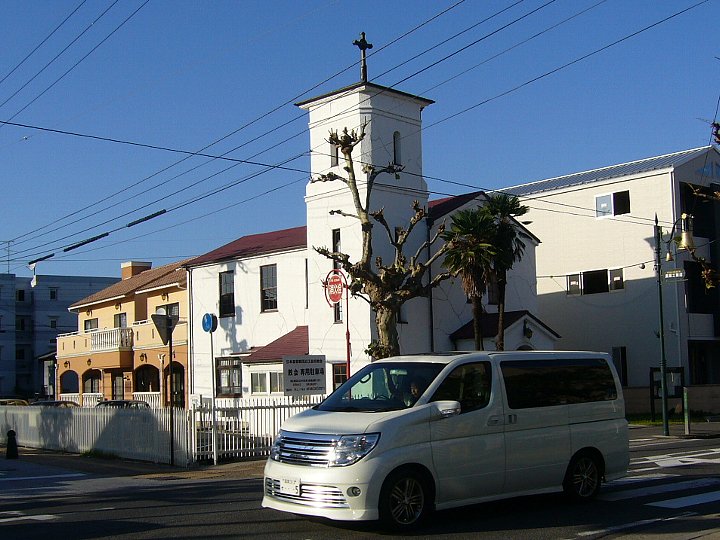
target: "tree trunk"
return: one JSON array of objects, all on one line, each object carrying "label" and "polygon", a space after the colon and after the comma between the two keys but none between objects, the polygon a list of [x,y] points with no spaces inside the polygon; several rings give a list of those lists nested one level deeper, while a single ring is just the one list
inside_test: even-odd
[{"label": "tree trunk", "polygon": [[378,359],[400,355],[399,341],[397,330],[397,311],[384,307],[378,307],[376,311],[375,319],[378,332],[378,346],[376,349],[375,358]]},{"label": "tree trunk", "polygon": [[482,321],[483,309],[481,300],[481,296],[474,295],[471,297],[472,307],[475,350],[484,350],[482,327]]}]

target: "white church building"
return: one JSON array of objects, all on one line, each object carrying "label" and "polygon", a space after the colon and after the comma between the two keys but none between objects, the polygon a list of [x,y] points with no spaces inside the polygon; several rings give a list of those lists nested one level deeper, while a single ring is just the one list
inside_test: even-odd
[{"label": "white church building", "polygon": [[[190,303],[189,338],[191,374],[189,382],[191,395],[211,396],[214,376],[219,397],[232,398],[283,395],[282,357],[315,354],[324,356],[327,392],[345,379],[348,355],[351,375],[372,360],[365,351],[376,335],[374,315],[365,299],[351,297],[332,307],[327,301],[323,284],[334,263],[313,248],[324,247],[349,254],[352,262],[359,258],[362,248],[360,222],[343,214],[356,213],[349,190],[341,181],[319,182],[314,180],[330,171],[345,176],[342,157],[327,141],[329,130],[357,129],[366,124],[366,135],[353,154],[362,199],[365,193],[363,163],[382,167],[391,162],[404,167],[398,175],[382,174],[374,184],[369,211],[382,209],[390,227],[408,227],[415,199],[429,211],[426,219],[415,227],[405,252],[413,255],[425,239],[431,238],[442,221],[449,225],[453,211],[480,206],[486,197],[481,191],[431,202],[423,175],[421,130],[423,109],[433,101],[363,80],[357,83],[297,104],[308,112],[312,176],[305,189],[306,224],[290,229],[245,236],[197,258],[187,265]],[[427,297],[412,299],[403,306],[398,328],[402,353],[438,352],[473,348],[471,307],[458,279],[448,279]],[[553,349],[559,335],[537,317],[535,250],[541,240],[520,225],[526,249],[522,260],[510,271],[506,302],[506,349]],[[497,325],[497,308],[486,294],[485,348],[493,348]],[[373,227],[373,253],[389,262],[394,253],[381,226]],[[218,316],[218,328],[212,335],[203,330],[202,319],[208,313]],[[434,275],[444,270],[437,262],[430,271]]]}]

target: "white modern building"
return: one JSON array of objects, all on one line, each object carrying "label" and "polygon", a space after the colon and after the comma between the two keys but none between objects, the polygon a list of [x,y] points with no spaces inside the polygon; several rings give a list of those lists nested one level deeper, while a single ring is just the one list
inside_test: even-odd
[{"label": "white modern building", "polygon": [[[557,348],[596,350],[612,353],[625,386],[649,386],[651,368],[660,368],[659,294],[655,266],[655,214],[664,233],[660,243],[662,276],[674,269],[684,271],[684,278],[663,278],[661,289],[667,366],[679,372],[671,374],[670,395],[677,394],[683,375],[685,384],[720,384],[720,308],[716,289],[706,289],[697,263],[685,252],[679,251],[669,235],[679,236],[683,213],[690,214],[697,255],[711,262],[718,260],[719,202],[712,198],[720,189],[720,155],[716,148],[709,146],[510,187],[503,191],[519,195],[530,211],[526,218],[533,223],[528,228],[543,241],[536,251],[539,317],[561,335]],[[669,249],[673,261],[665,260]]]},{"label": "white modern building", "polygon": [[[341,181],[317,181],[322,174],[345,175],[343,157],[327,142],[329,130],[359,130],[365,125],[366,136],[352,153],[363,201],[366,193],[364,163],[381,168],[390,163],[402,166],[402,173],[378,175],[370,203],[370,211],[382,210],[390,227],[407,227],[413,214],[413,200],[429,210],[426,218],[416,226],[404,253],[410,257],[457,210],[481,205],[486,197],[481,191],[430,202],[422,171],[421,112],[433,101],[368,82],[361,82],[297,104],[309,112],[312,177],[306,188],[307,223],[299,227],[243,237],[187,263],[190,311],[191,394],[211,396],[213,380],[212,358],[216,359],[215,378],[219,397],[236,397],[282,394],[282,357],[290,355],[324,355],[327,390],[345,379],[348,354],[352,374],[372,360],[364,351],[375,337],[374,314],[365,300],[351,297],[332,307],[328,304],[323,285],[334,263],[313,249],[319,247],[349,254],[352,261],[357,261],[362,251],[360,222],[349,216],[356,213],[348,188]],[[399,326],[401,352],[410,353],[472,348],[471,307],[457,280],[447,280],[427,298],[412,299],[403,306]],[[536,310],[535,251],[539,238],[523,228],[526,254],[510,273],[507,294],[506,348],[553,349],[558,335],[538,318]],[[389,262],[395,254],[383,227],[376,224],[373,229],[373,255]],[[492,349],[497,326],[496,308],[486,294],[487,312],[485,325],[495,329],[486,333],[486,347]],[[207,313],[219,316],[219,326],[212,336],[203,330],[202,318]],[[432,270],[433,275],[443,270],[439,263]],[[433,251],[421,253],[426,261]]]},{"label": "white modern building", "polygon": [[38,275],[33,278],[17,276],[13,274],[0,274],[0,396],[19,395],[30,397],[37,395],[52,395],[54,390],[53,354],[56,348],[56,337],[60,334],[77,328],[77,317],[67,310],[71,304],[118,281],[118,279],[107,277]]}]

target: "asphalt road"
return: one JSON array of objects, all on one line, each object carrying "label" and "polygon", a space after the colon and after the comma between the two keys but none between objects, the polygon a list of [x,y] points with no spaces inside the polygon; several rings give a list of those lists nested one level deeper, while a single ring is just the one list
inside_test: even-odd
[{"label": "asphalt road", "polygon": [[[71,539],[220,538],[325,539],[394,538],[378,530],[376,524],[336,523],[309,519],[260,508],[262,493],[262,462],[233,463],[189,471],[154,465],[21,450],[20,459],[0,461],[0,539]],[[561,494],[519,498],[435,513],[417,538],[541,539],[662,538],[667,540],[720,538],[720,438],[692,439],[659,436],[656,429],[635,429],[631,431],[631,464],[628,478],[605,485],[598,500],[588,504],[570,504]]]}]

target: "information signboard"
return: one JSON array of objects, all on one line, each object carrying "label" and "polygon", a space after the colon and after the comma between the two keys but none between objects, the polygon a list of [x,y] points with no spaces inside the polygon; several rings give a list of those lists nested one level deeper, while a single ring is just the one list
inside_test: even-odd
[{"label": "information signboard", "polygon": [[283,357],[283,370],[284,392],[285,396],[296,396],[318,394],[326,394],[326,360],[324,355],[305,355],[303,356],[287,356]]}]

